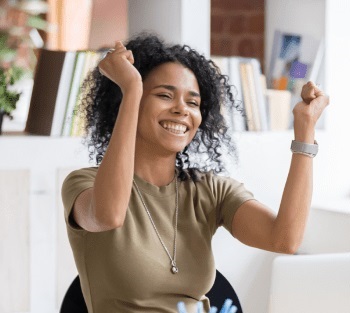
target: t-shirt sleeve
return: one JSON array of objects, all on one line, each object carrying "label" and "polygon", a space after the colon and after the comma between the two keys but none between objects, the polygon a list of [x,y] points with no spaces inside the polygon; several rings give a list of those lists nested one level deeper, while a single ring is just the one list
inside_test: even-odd
[{"label": "t-shirt sleeve", "polygon": [[71,172],[65,179],[62,185],[61,192],[62,200],[64,208],[64,216],[66,224],[72,228],[78,230],[83,230],[74,221],[70,216],[73,208],[74,203],[79,194],[85,190],[93,187],[97,170],[96,166],[91,168],[84,168]]},{"label": "t-shirt sleeve", "polygon": [[216,222],[218,227],[223,225],[231,234],[232,228],[232,222],[234,215],[240,206],[245,202],[249,200],[255,199],[253,193],[246,189],[244,184],[232,178],[228,177],[213,175],[212,178],[212,185],[214,196],[216,199]]}]

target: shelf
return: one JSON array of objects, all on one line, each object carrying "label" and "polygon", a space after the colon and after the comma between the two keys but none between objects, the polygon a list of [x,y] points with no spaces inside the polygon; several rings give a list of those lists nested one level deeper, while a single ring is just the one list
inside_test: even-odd
[{"label": "shelf", "polygon": [[53,136],[37,135],[33,134],[23,131],[4,131],[0,137],[0,141],[1,139],[5,139],[24,138],[29,139],[37,138],[55,140],[70,139],[74,140],[81,139],[84,137],[80,137],[60,136]]}]

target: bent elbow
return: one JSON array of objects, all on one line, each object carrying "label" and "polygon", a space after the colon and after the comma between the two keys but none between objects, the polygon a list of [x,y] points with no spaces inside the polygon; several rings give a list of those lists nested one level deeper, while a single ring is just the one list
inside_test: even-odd
[{"label": "bent elbow", "polygon": [[298,249],[297,249],[293,247],[288,247],[281,253],[292,255],[296,254],[296,253]]},{"label": "bent elbow", "polygon": [[279,253],[292,255],[296,253],[298,251],[299,247],[299,245],[292,244],[284,242],[285,243],[280,244],[275,246],[275,252]]},{"label": "bent elbow", "polygon": [[101,215],[95,214],[94,217],[95,224],[99,230],[101,230],[105,231],[114,229],[122,227],[124,224],[125,218],[125,214],[118,213],[120,214],[115,214],[111,215],[103,214]]},{"label": "bent elbow", "polygon": [[101,227],[103,224],[103,227],[108,229],[109,230],[113,229],[120,228],[124,225],[125,217],[125,215],[122,216],[118,214],[117,216],[114,216],[110,218],[107,218],[105,221],[101,222]]},{"label": "bent elbow", "polygon": [[125,217],[123,218],[118,217],[120,218],[115,218],[113,223],[112,225],[113,229],[116,228],[120,228],[124,225]]},{"label": "bent elbow", "polygon": [[120,219],[110,219],[103,221],[96,219],[95,220],[95,227],[91,231],[96,232],[107,231],[118,228],[122,227],[124,223],[124,220]]}]

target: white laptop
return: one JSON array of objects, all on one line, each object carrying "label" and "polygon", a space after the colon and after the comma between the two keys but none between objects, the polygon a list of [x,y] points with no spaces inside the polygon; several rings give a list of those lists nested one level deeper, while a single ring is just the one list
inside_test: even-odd
[{"label": "white laptop", "polygon": [[269,304],[268,313],[350,313],[350,252],[348,253],[322,254],[310,255],[289,255],[276,257],[273,263]]}]

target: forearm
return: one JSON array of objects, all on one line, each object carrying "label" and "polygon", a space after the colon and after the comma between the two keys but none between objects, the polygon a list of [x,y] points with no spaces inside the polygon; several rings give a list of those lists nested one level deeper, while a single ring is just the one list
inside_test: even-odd
[{"label": "forearm", "polygon": [[[302,241],[311,204],[313,183],[313,159],[307,156],[299,154],[293,154],[289,171],[277,217],[275,221],[273,238],[275,238],[277,251],[289,253],[294,253],[298,248]],[[314,139],[313,130],[304,136],[300,136],[296,133],[295,140],[308,143],[313,143]]]},{"label": "forearm", "polygon": [[[313,159],[306,155],[293,153],[289,171],[277,216],[257,201],[248,201],[240,206],[247,208],[245,209],[240,209],[236,212],[232,224],[232,233],[238,240],[251,246],[270,251],[291,254],[296,252],[302,241],[304,234],[312,197],[313,179]],[[315,129],[316,123],[324,109],[329,104],[329,99],[326,95],[310,82],[303,86],[302,97],[306,102],[302,101],[298,102],[293,109],[294,123],[294,133],[296,141],[314,145]],[[302,144],[300,148],[292,149],[296,152],[303,152],[308,150]],[[316,149],[311,149],[310,151],[315,153]]]},{"label": "forearm", "polygon": [[108,147],[97,172],[94,185],[94,190],[91,205],[91,212],[97,224],[118,227],[123,224],[131,192],[134,168],[135,145],[139,106],[142,93],[137,90],[128,93],[124,96],[120,106],[118,115]]}]

